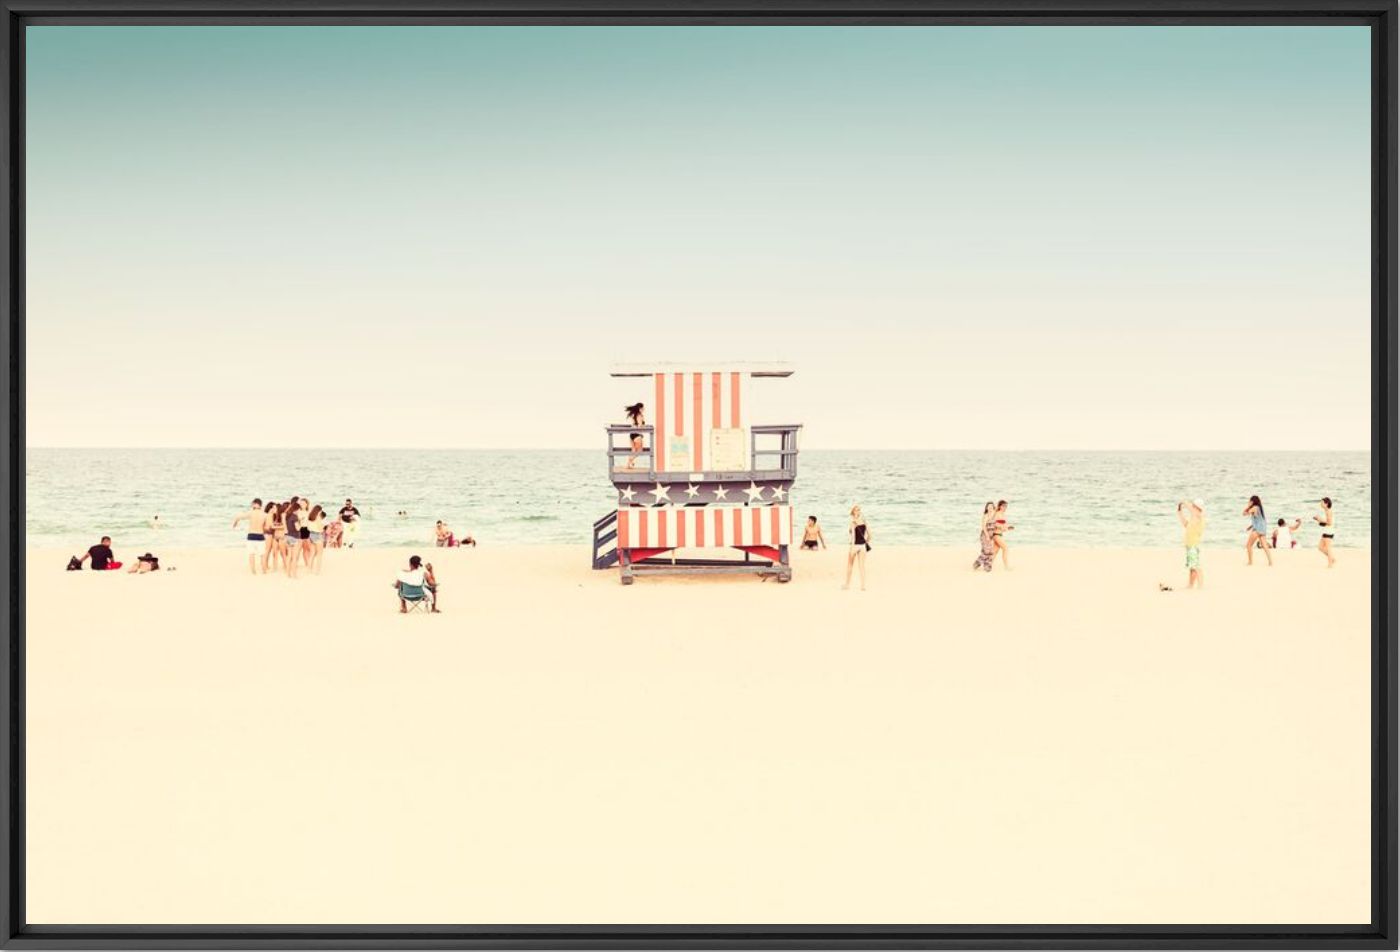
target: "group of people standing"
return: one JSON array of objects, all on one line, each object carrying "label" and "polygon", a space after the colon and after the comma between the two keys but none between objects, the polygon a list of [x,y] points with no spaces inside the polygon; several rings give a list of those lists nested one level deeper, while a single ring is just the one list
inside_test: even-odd
[{"label": "group of people standing", "polygon": [[259,498],[253,499],[248,510],[234,517],[233,528],[247,523],[246,547],[250,572],[255,575],[279,571],[294,579],[302,568],[314,574],[320,574],[324,550],[328,547],[337,548],[343,544],[353,548],[361,513],[349,498],[335,517],[329,518],[326,510],[319,504],[312,505],[306,497],[294,496],[285,502],[264,502]]},{"label": "group of people standing", "polygon": [[[866,555],[872,548],[872,534],[859,505],[854,505],[850,511],[850,521],[847,528],[848,542],[846,573],[843,590],[849,589],[853,572],[858,569],[861,591],[866,589]],[[825,538],[816,516],[808,516],[800,549],[805,550],[815,550],[827,547]]]},{"label": "group of people standing", "polygon": [[[1241,513],[1250,520],[1246,530],[1245,548],[1247,565],[1253,565],[1254,550],[1262,550],[1269,566],[1273,565],[1272,551],[1277,548],[1294,548],[1298,544],[1293,537],[1303,523],[1299,518],[1290,523],[1284,518],[1278,518],[1274,529],[1270,529],[1261,498],[1253,494]],[[1200,546],[1205,527],[1205,504],[1201,499],[1178,502],[1177,515],[1184,529],[1185,563],[1188,573],[1188,589],[1203,587]],[[1312,517],[1321,531],[1317,549],[1326,557],[1328,569],[1336,564],[1333,548],[1336,532],[1336,520],[1332,498],[1323,496],[1319,501],[1320,512]],[[1170,591],[1170,586],[1160,585],[1161,590]]]}]

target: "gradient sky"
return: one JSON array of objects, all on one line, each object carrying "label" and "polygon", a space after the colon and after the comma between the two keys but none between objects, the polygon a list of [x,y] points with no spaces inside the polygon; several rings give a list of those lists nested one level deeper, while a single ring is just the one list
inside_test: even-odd
[{"label": "gradient sky", "polygon": [[28,27],[28,444],[35,446],[603,446],[601,427],[634,392],[605,374],[612,361],[788,360],[798,372],[787,381],[761,381],[754,422],[804,422],[804,448],[1362,449],[1369,445],[1369,35],[1364,27],[51,27]]}]

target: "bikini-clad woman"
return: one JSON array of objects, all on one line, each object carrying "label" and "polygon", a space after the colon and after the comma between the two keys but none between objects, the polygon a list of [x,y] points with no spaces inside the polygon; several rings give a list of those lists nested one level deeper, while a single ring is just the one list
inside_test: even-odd
[{"label": "bikini-clad woman", "polygon": [[1328,568],[1333,567],[1336,561],[1332,551],[1335,537],[1336,526],[1332,500],[1328,497],[1322,497],[1321,502],[1321,514],[1313,517],[1314,521],[1318,523],[1321,530],[1321,537],[1317,548],[1328,558]]},{"label": "bikini-clad woman", "polygon": [[[639,432],[633,432],[629,434],[631,449],[625,468],[630,470],[635,468],[635,461],[643,449],[643,435]],[[639,427],[645,426],[644,412],[644,404],[640,402],[625,407],[625,414],[631,425]]]},{"label": "bikini-clad woman", "polygon": [[1014,526],[1010,525],[1007,519],[1008,501],[1000,500],[996,505],[994,512],[989,523],[994,551],[999,551],[1002,557],[1004,568],[1010,571],[1009,560],[1009,549],[1004,538],[1004,533],[1013,530]]},{"label": "bikini-clad woman", "polygon": [[274,528],[274,518],[277,508],[277,503],[270,501],[263,507],[267,518],[266,524],[264,552],[262,560],[262,573],[267,574],[269,567],[269,563],[274,561],[277,546]]},{"label": "bikini-clad woman", "polygon": [[284,572],[286,568],[287,551],[285,518],[288,504],[284,502],[275,505],[272,516],[272,531],[271,538],[273,542],[274,566]]},{"label": "bikini-clad woman", "polygon": [[848,530],[849,548],[845,583],[842,587],[844,591],[849,588],[853,568],[858,565],[862,590],[866,589],[866,556],[871,539],[870,529],[864,519],[859,505],[854,505],[850,512],[851,520]]},{"label": "bikini-clad woman", "polygon": [[1252,565],[1252,553],[1257,543],[1262,547],[1269,565],[1272,566],[1272,549],[1269,537],[1269,532],[1261,499],[1257,494],[1251,497],[1242,514],[1250,518],[1250,525],[1247,532],[1246,551],[1248,565]]}]

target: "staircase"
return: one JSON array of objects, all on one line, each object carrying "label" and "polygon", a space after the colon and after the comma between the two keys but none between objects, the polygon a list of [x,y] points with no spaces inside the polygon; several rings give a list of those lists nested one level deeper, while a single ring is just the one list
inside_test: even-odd
[{"label": "staircase", "polygon": [[592,568],[596,570],[608,569],[616,565],[619,558],[615,543],[617,536],[617,511],[613,510],[593,524],[593,545]]}]

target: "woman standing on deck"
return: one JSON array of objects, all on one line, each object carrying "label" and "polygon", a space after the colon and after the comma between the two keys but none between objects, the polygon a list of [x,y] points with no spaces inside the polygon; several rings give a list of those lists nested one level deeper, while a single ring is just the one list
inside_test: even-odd
[{"label": "woman standing on deck", "polygon": [[1249,502],[1242,513],[1251,519],[1247,535],[1246,548],[1247,564],[1252,565],[1252,553],[1256,544],[1260,545],[1264,552],[1269,565],[1273,565],[1267,522],[1261,500],[1258,494],[1250,497]]},{"label": "woman standing on deck", "polygon": [[1317,548],[1328,558],[1328,568],[1333,567],[1336,561],[1332,551],[1335,535],[1335,519],[1331,497],[1322,497],[1321,502],[1321,515],[1314,515],[1314,521],[1318,523],[1321,531],[1321,537]]},{"label": "woman standing on deck", "polygon": [[862,592],[866,587],[866,571],[865,567],[866,555],[870,548],[871,533],[858,504],[851,509],[851,522],[848,528],[849,548],[845,584],[841,587],[845,590],[849,589],[853,568],[858,564]]},{"label": "woman standing on deck", "polygon": [[[643,450],[643,435],[639,432],[633,432],[629,434],[631,450],[625,468],[630,470],[635,468],[635,460]],[[624,408],[625,415],[632,426],[641,427],[646,425],[644,415],[644,404],[639,402]]]},{"label": "woman standing on deck", "polygon": [[1015,528],[1007,522],[1007,511],[1008,503],[1005,499],[997,502],[989,524],[994,550],[1000,551],[1005,569],[1010,570],[1008,553],[1009,549],[1003,537],[1005,532]]},{"label": "woman standing on deck", "polygon": [[974,570],[980,569],[986,572],[992,571],[996,550],[992,532],[992,525],[995,518],[996,506],[994,502],[988,501],[984,507],[984,511],[981,517],[979,537],[980,545],[980,553],[973,566]]}]

